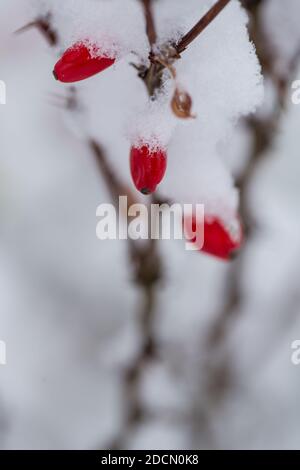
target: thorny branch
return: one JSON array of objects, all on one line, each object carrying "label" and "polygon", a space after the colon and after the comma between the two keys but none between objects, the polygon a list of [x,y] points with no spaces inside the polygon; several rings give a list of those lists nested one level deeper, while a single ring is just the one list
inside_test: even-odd
[{"label": "thorny branch", "polygon": [[[156,290],[156,285],[162,278],[162,270],[161,261],[157,247],[157,241],[150,239],[146,247],[140,252],[135,249],[131,249],[132,260],[135,267],[136,277],[136,281],[144,291],[143,303],[140,315],[140,323],[142,334],[142,344],[139,353],[135,359],[125,372],[124,380],[125,384],[126,413],[123,425],[118,434],[107,448],[114,450],[118,450],[126,448],[126,439],[129,432],[132,432],[145,420],[146,414],[139,395],[140,384],[145,366],[157,357],[159,353],[154,331],[156,305],[157,301]],[[152,6],[152,0],[142,0],[144,9],[146,24],[146,29],[151,50],[156,41],[156,32]],[[154,94],[156,88],[160,86],[160,82],[146,80],[148,92],[150,97]],[[149,226],[151,231],[151,220],[149,216]]]},{"label": "thorny branch", "polygon": [[[143,345],[141,349],[140,354],[128,370],[125,376],[125,382],[127,390],[127,414],[124,425],[119,434],[108,447],[111,449],[123,449],[126,444],[126,434],[138,427],[146,417],[146,413],[141,404],[138,391],[142,373],[145,366],[152,360],[159,356],[159,350],[155,340],[153,329],[155,319],[154,317],[156,304],[155,285],[160,280],[161,274],[160,262],[157,250],[157,244],[155,240],[150,240],[148,248],[144,253],[145,257],[140,265],[140,257],[136,258],[133,252],[133,259],[143,269],[139,273],[137,281],[142,283],[145,295],[144,296],[145,302],[142,316],[143,334]],[[151,48],[150,56],[151,64],[148,70],[139,76],[145,80],[150,98],[153,97],[155,93],[161,86],[162,71],[166,68],[164,62],[156,59],[152,49],[156,39],[156,31],[152,8],[152,0],[142,0],[144,5],[146,24],[146,28]],[[207,13],[191,32],[187,34],[179,45],[179,50],[184,50],[216,17],[229,2],[231,0],[221,0]],[[170,51],[173,60],[180,57],[176,50],[171,49]],[[145,266],[149,268],[144,272]]]},{"label": "thorny branch", "polygon": [[[232,364],[232,358],[227,348],[233,323],[237,321],[243,304],[243,298],[241,290],[241,281],[246,266],[247,244],[239,257],[232,265],[227,279],[225,296],[226,302],[212,326],[205,345],[205,353],[208,361],[204,366],[206,376],[205,399],[197,397],[193,407],[194,416],[192,432],[194,444],[198,446],[203,436],[212,437],[210,426],[212,414],[217,412],[235,382]],[[249,10],[251,20],[250,25],[250,35],[256,47],[258,57],[263,69],[263,75],[271,80],[276,91],[276,101],[272,113],[266,117],[254,116],[247,119],[246,123],[252,135],[252,146],[248,162],[237,182],[240,193],[240,210],[243,221],[247,221],[246,229],[247,243],[256,233],[256,221],[249,203],[249,189],[255,177],[257,169],[272,147],[277,134],[282,116],[286,106],[288,88],[293,78],[300,54],[298,50],[284,77],[279,75],[275,65],[276,59],[262,28],[260,7],[265,0],[242,0],[243,5]],[[217,448],[217,442],[209,442],[210,447]],[[205,401],[205,409],[202,405]]]},{"label": "thorny branch", "polygon": [[[123,425],[119,433],[107,447],[111,449],[121,449],[126,447],[126,433],[136,428],[146,416],[139,395],[139,384],[144,366],[158,356],[159,352],[154,333],[157,283],[162,279],[162,270],[161,263],[155,240],[150,242],[142,248],[130,241],[130,255],[134,266],[135,280],[143,292],[143,306],[139,317],[142,336],[142,345],[140,351],[132,364],[124,373],[124,382],[126,402],[126,414]],[[293,70],[293,63],[288,77],[278,77],[273,66],[273,56],[267,48],[259,20],[259,8],[264,0],[242,0],[253,16],[251,34],[257,48],[257,52],[265,73],[271,78],[277,89],[278,95],[278,103],[272,116],[264,119],[253,117],[247,121],[253,137],[253,145],[250,160],[238,183],[241,194],[241,210],[244,220],[252,220],[252,214],[247,202],[249,185],[251,184],[256,168],[272,144],[279,124],[288,83]],[[227,342],[229,327],[241,305],[240,279],[244,266],[244,258],[242,254],[232,267],[228,283],[228,301],[212,327],[205,346],[207,357],[211,358],[210,352],[224,350]],[[220,405],[232,383],[232,373],[229,355],[216,355],[216,363],[207,363],[208,375],[206,392],[209,403],[205,402],[206,407],[211,410],[216,408]],[[153,48],[157,38],[153,16],[151,0],[142,0],[145,11],[147,33],[151,48],[149,69],[139,70],[139,75],[145,82],[151,98],[160,87],[162,74],[166,66],[160,59],[156,57]],[[178,44],[165,50],[168,66],[180,58],[180,54],[193,42],[227,5],[230,0],[219,0],[181,40]],[[112,198],[115,202],[118,195],[123,194],[126,188],[115,174],[100,143],[92,139],[88,139],[88,144],[95,157]],[[192,420],[195,425],[193,431],[195,444],[200,432],[209,434],[209,416],[206,409],[203,409],[203,397],[197,397],[196,403],[193,403]],[[55,46],[58,42],[57,32],[51,29],[51,14],[43,18],[39,18],[21,30],[34,26],[44,35],[51,46]]]},{"label": "thorny branch", "polygon": [[[139,397],[139,384],[145,364],[156,356],[156,343],[154,335],[154,316],[156,305],[156,285],[162,278],[162,265],[155,240],[149,240],[145,247],[129,240],[129,252],[134,272],[134,280],[142,292],[142,305],[139,319],[142,342],[140,350],[136,358],[124,373],[124,394],[126,402],[126,414],[122,428],[113,441],[106,446],[111,449],[120,449],[127,445],[125,439],[128,429],[134,429],[143,418],[143,409]],[[92,138],[88,138],[87,143],[97,163],[113,202],[117,203],[119,196],[126,194],[131,196],[130,192],[115,173],[107,157],[104,149],[98,141]],[[58,42],[58,34],[51,26],[51,13],[46,16],[39,18],[27,25],[17,32],[25,31],[34,26],[43,34],[50,46],[56,46]],[[156,39],[150,1],[145,0],[145,12],[147,19],[149,39],[150,43]],[[71,112],[74,108],[74,104],[78,99],[75,86],[69,89],[71,95],[65,104]]]}]

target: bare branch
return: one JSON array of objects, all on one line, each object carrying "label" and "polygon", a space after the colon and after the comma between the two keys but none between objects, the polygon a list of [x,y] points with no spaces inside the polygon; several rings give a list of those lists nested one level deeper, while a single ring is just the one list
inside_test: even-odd
[{"label": "bare branch", "polygon": [[[157,298],[156,288],[162,277],[162,265],[156,241],[151,239],[144,247],[129,239],[129,258],[131,262],[135,281],[142,295],[142,305],[139,314],[139,326],[141,337],[141,346],[136,358],[124,373],[124,393],[126,404],[127,415],[119,432],[113,440],[107,447],[111,449],[119,449],[126,445],[126,437],[129,430],[133,430],[145,417],[146,413],[139,397],[139,385],[144,367],[147,363],[157,356],[158,352],[154,332],[155,315]],[[87,137],[87,143],[95,158],[103,178],[110,193],[112,199],[116,204],[119,196],[125,194],[133,199],[130,191],[116,175],[101,143],[91,137]],[[35,20],[23,28],[20,32],[32,27],[37,27],[51,47],[58,43],[58,35],[53,31],[50,19],[52,15],[48,15],[43,19]],[[150,1],[144,1],[148,20],[149,40],[151,44],[156,39]],[[66,106],[71,112],[79,105],[75,87],[73,87]]]},{"label": "bare branch", "polygon": [[45,38],[50,46],[53,47],[57,45],[58,41],[58,35],[56,31],[52,28],[51,21],[51,15],[50,13],[42,17],[39,17],[35,20],[29,23],[23,27],[14,32],[16,33],[14,34],[19,34],[25,32],[30,29],[33,28],[37,28],[39,31]]},{"label": "bare branch", "polygon": [[[247,263],[249,241],[255,236],[258,228],[252,206],[249,202],[249,190],[254,180],[257,168],[269,154],[277,135],[288,97],[289,86],[296,71],[300,49],[295,55],[288,68],[284,79],[276,73],[275,58],[265,37],[261,19],[260,7],[264,0],[243,0],[243,5],[247,7],[252,16],[250,36],[256,47],[257,54],[263,70],[263,75],[273,82],[275,91],[273,112],[265,117],[254,115],[246,120],[251,136],[252,141],[248,162],[238,180],[237,185],[240,191],[240,211],[243,222],[247,221],[247,242],[244,249],[231,267],[226,277],[225,294],[226,300],[211,327],[208,333],[205,345],[206,361],[204,365],[204,372],[206,376],[205,388],[203,392],[203,379],[197,391],[193,410],[199,410],[194,419],[192,429],[193,445],[197,446],[203,434],[209,434],[212,416],[219,411],[228,393],[235,385],[234,366],[234,358],[228,346],[233,327],[240,319],[244,303],[243,289],[241,283]],[[199,389],[206,398],[203,405],[203,396],[199,399],[200,394]],[[215,442],[210,446],[215,447]],[[199,415],[202,421],[199,423]],[[209,400],[209,407],[206,401]]]},{"label": "bare branch", "polygon": [[228,4],[231,0],[219,0],[200,20],[180,41],[176,46],[176,49],[179,54],[183,52],[206,28],[221,12]]},{"label": "bare branch", "polygon": [[113,170],[106,156],[104,149],[100,143],[94,139],[90,138],[88,141],[89,146],[95,158],[104,180],[114,202],[116,203],[120,195],[126,194],[126,189],[124,185],[120,182]]},{"label": "bare branch", "polygon": [[146,24],[146,28],[147,34],[151,48],[152,50],[152,46],[156,43],[157,37],[154,20],[152,6],[152,0],[141,0],[143,4],[145,15]]},{"label": "bare branch", "polygon": [[[177,45],[169,46],[171,45],[166,46],[164,50],[162,48],[160,55],[157,55],[151,50],[149,58],[151,62],[149,68],[145,70],[141,68],[139,76],[144,80],[149,93],[150,97],[154,96],[156,91],[161,87],[163,73],[165,69],[170,67],[176,60],[180,59],[180,55],[200,34],[218,15],[228,4],[231,0],[219,0],[200,20],[179,42]],[[144,5],[147,25],[147,31],[151,47],[156,41],[156,35],[151,6],[151,0],[142,0]]]}]

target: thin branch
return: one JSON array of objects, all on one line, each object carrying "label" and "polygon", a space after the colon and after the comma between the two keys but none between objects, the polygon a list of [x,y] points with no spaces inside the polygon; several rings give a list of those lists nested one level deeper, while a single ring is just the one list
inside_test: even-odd
[{"label": "thin branch", "polygon": [[[158,346],[155,337],[154,327],[156,318],[155,315],[157,303],[156,287],[163,277],[162,262],[157,247],[157,241],[150,239],[146,246],[141,248],[131,242],[131,251],[132,261],[135,268],[135,282],[139,285],[143,292],[143,305],[139,316],[142,342],[138,355],[126,371],[124,378],[126,401],[126,415],[122,426],[118,434],[110,444],[106,448],[118,450],[126,448],[127,435],[139,426],[142,421],[147,418],[147,413],[142,403],[139,395],[140,383],[144,369],[147,364],[158,356]],[[142,0],[144,5],[148,36],[151,47],[156,43],[156,33],[152,10],[152,0]],[[158,75],[157,68],[162,66],[159,64],[151,64],[148,74],[145,80],[150,98],[161,84],[157,80]],[[149,215],[148,225],[151,231],[151,219]],[[155,200],[153,197],[151,203]]]},{"label": "thin branch", "polygon": [[157,39],[157,35],[154,20],[152,5],[152,0],[141,0],[143,4],[145,15],[146,24],[146,28],[147,34],[151,48],[152,50],[153,45],[156,43]]},{"label": "thin branch", "polygon": [[29,23],[24,26],[16,31],[15,30],[15,34],[20,34],[32,28],[37,28],[42,35],[43,35],[50,46],[53,47],[57,45],[58,43],[58,36],[56,31],[52,28],[51,21],[51,14],[48,14],[42,17],[38,17],[36,20]]},{"label": "thin branch", "polygon": [[[162,84],[162,79],[164,71],[167,67],[172,65],[176,60],[180,59],[180,55],[206,28],[221,12],[228,4],[231,0],[219,0],[200,20],[179,42],[177,45],[170,46],[169,45],[162,49],[159,56],[153,53],[152,47],[151,49],[149,58],[151,62],[149,68],[145,69],[141,67],[139,76],[144,80],[150,96],[153,97]],[[151,0],[142,0],[144,5],[147,25],[147,32],[151,46],[156,42],[156,35],[151,6]]]},{"label": "thin branch", "polygon": [[183,52],[206,28],[221,12],[225,7],[229,4],[230,0],[219,0],[200,20],[179,42],[176,46],[176,49],[179,54]]},{"label": "thin branch", "polygon": [[125,186],[121,183],[110,165],[103,147],[99,142],[92,138],[88,139],[88,144],[95,158],[104,180],[114,202],[117,203],[119,196],[127,193]]},{"label": "thin branch", "polygon": [[[129,255],[132,263],[135,283],[139,286],[142,296],[142,304],[139,316],[139,324],[142,344],[136,358],[124,373],[124,394],[126,402],[126,417],[118,435],[106,446],[111,449],[120,449],[126,446],[126,437],[129,431],[134,430],[145,417],[146,413],[139,397],[139,385],[145,364],[154,359],[158,353],[154,332],[155,315],[157,298],[156,293],[157,284],[162,278],[162,264],[156,241],[151,239],[144,247],[129,239]],[[101,144],[93,138],[87,137],[87,143],[94,156],[113,201],[117,203],[119,195],[131,193],[114,172],[112,167]],[[52,28],[50,14],[45,17],[32,22],[21,30],[25,31],[31,27],[36,27],[43,34],[50,46],[58,45],[58,34]],[[150,1],[144,2],[147,11],[149,38],[150,42],[154,41],[155,33]],[[70,111],[78,107],[76,89],[72,87],[70,96],[66,106]]]},{"label": "thin branch", "polygon": [[[194,407],[202,417],[202,429],[196,421],[197,434],[193,425],[192,431],[194,445],[199,445],[199,437],[203,435],[203,429],[209,434],[213,414],[219,411],[228,393],[235,385],[234,369],[233,367],[234,359],[228,346],[233,326],[239,320],[242,310],[244,301],[241,283],[247,263],[249,240],[256,235],[257,227],[254,213],[249,201],[249,190],[254,180],[257,168],[268,155],[275,141],[288,97],[289,86],[295,73],[299,57],[298,51],[289,66],[284,79],[276,73],[275,58],[265,37],[261,21],[261,14],[260,7],[264,0],[243,0],[244,5],[250,10],[252,17],[250,35],[256,47],[257,54],[263,69],[263,75],[273,81],[276,92],[274,99],[274,111],[266,117],[253,116],[246,121],[251,133],[252,143],[248,162],[237,183],[240,193],[240,210],[243,221],[247,221],[247,242],[245,247],[238,258],[231,267],[226,279],[225,294],[227,301],[221,308],[216,320],[212,323],[205,346],[206,360],[203,368],[207,375],[204,393],[207,400],[203,407],[203,397],[199,399],[200,394],[198,389]],[[203,382],[201,377],[201,392],[203,396]],[[214,449],[218,443],[214,442]]]}]

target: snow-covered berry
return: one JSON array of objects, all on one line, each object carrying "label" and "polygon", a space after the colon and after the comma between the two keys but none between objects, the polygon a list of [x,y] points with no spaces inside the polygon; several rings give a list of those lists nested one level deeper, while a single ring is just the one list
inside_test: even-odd
[{"label": "snow-covered berry", "polygon": [[66,50],[60,59],[56,64],[53,72],[56,79],[62,82],[69,83],[80,81],[88,78],[99,73],[114,64],[115,58],[105,56],[101,55],[98,46],[91,44],[82,42],[78,42]]},{"label": "snow-covered berry", "polygon": [[[241,223],[238,217],[226,224],[218,217],[214,216],[205,216],[204,223],[204,239],[203,246],[198,248],[199,250],[224,260],[231,260],[241,247],[243,239],[243,232]],[[184,221],[186,237],[193,243],[197,243],[197,239],[192,237],[196,231],[196,218],[192,215],[192,220]],[[203,220],[197,223],[203,223]]]},{"label": "snow-covered berry", "polygon": [[153,193],[156,189],[158,185],[162,180],[165,174],[167,165],[167,155],[165,149],[156,149],[152,150],[149,146],[145,145],[136,148],[134,145],[131,149],[130,160],[131,173],[133,181],[137,189],[142,193],[146,195]]}]

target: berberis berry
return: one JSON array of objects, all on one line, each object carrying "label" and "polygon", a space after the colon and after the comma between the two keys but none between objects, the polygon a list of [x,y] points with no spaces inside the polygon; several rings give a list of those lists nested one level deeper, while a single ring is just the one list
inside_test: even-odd
[{"label": "berberis berry", "polygon": [[[243,239],[243,232],[241,222],[237,216],[230,224],[226,225],[217,217],[208,216],[204,220],[204,241],[203,248],[199,247],[199,250],[224,260],[231,260],[241,247]],[[191,238],[196,231],[196,221],[193,216],[192,223],[189,219],[189,223],[185,224],[185,230],[188,232],[192,229],[192,233],[185,233],[190,240],[195,243],[197,238]]]},{"label": "berberis berry", "polygon": [[88,78],[99,73],[114,64],[115,58],[99,55],[99,49],[96,45],[88,44],[82,42],[78,42],[66,50],[60,59],[55,65],[53,73],[55,78],[60,81],[66,83],[70,83],[80,81]]},{"label": "berberis berry", "polygon": [[167,165],[167,155],[164,149],[152,150],[146,145],[139,147],[131,147],[130,161],[131,173],[134,184],[138,191],[145,195],[155,192],[158,185],[162,180],[165,174]]}]

